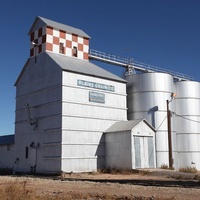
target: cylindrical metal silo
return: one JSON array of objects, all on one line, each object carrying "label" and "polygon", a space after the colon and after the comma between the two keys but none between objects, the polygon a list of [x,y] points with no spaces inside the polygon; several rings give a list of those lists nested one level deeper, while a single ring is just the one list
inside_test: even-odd
[{"label": "cylindrical metal silo", "polygon": [[176,83],[177,92],[176,101],[176,107],[177,129],[178,127],[177,134],[177,146],[178,164],[178,168],[187,167],[196,167],[199,171],[200,167],[200,83],[192,81],[181,81]]},{"label": "cylindrical metal silo", "polygon": [[[163,73],[143,73],[139,74],[135,74],[127,76],[126,78],[128,82],[127,86],[128,104],[128,120],[140,119],[145,118],[148,122],[154,126],[157,131],[156,134],[156,147],[157,167],[160,167],[162,165],[169,165],[168,139],[167,124],[167,111],[166,100],[171,100],[171,95],[174,91],[174,87],[173,78],[171,75]],[[172,130],[172,148],[174,156],[176,151],[176,133]],[[170,110],[173,111],[174,109],[174,101],[170,101]],[[172,124],[172,128],[173,126],[174,117],[175,116],[171,117]]]}]

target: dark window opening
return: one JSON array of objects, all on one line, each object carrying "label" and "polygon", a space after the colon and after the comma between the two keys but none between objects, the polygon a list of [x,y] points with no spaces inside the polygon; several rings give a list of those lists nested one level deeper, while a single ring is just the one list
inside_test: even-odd
[{"label": "dark window opening", "polygon": [[27,160],[28,156],[28,145],[25,150],[25,157]]},{"label": "dark window opening", "polygon": [[33,41],[34,39],[34,33],[33,31],[30,35],[30,41]]},{"label": "dark window opening", "polygon": [[7,151],[10,151],[10,145],[7,145]]},{"label": "dark window opening", "polygon": [[60,43],[59,49],[59,53],[64,54],[64,43]]},{"label": "dark window opening", "polygon": [[73,56],[76,57],[77,57],[77,47],[74,46],[73,49]]}]

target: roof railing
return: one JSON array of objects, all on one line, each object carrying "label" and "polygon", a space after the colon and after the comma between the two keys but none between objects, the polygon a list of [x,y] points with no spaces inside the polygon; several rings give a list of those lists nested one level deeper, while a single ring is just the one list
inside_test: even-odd
[{"label": "roof railing", "polygon": [[98,50],[90,49],[89,56],[90,59],[94,59],[100,61],[112,64],[121,66],[126,68],[131,67],[135,70],[137,71],[146,72],[158,72],[171,74],[175,79],[182,80],[193,80],[195,79],[191,76],[181,73],[155,66],[151,65],[136,61],[132,58],[126,58],[118,56],[112,54],[99,51]]}]

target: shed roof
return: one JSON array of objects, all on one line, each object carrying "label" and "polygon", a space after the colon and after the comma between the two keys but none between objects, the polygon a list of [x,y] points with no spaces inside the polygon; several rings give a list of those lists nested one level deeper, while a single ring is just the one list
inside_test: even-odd
[{"label": "shed roof", "polygon": [[66,25],[58,22],[53,21],[49,19],[47,19],[43,17],[37,16],[35,20],[28,33],[29,35],[32,31],[33,33],[33,30],[36,25],[39,21],[43,23],[44,25],[48,26],[61,30],[68,32],[66,33],[76,34],[83,37],[90,38],[90,36],[88,35],[83,31],[81,29],[75,28],[71,26]]},{"label": "shed roof", "polygon": [[[46,60],[46,62],[49,58],[55,65],[55,66],[60,67],[63,71],[67,71],[90,76],[97,77],[110,80],[116,81],[124,83],[126,83],[128,82],[124,79],[106,70],[105,70],[98,66],[88,61],[59,54],[57,54],[50,52],[42,52],[42,53],[38,55],[38,59],[40,58]],[[16,87],[17,83],[20,79],[20,78],[23,74],[27,66],[34,62],[35,58],[33,57],[32,57],[28,59],[21,72],[16,82],[15,81],[15,85]]]},{"label": "shed roof", "polygon": [[5,145],[14,144],[14,135],[7,135],[3,136],[0,136],[0,145]]},{"label": "shed roof", "polygon": [[155,132],[155,130],[153,126],[148,122],[144,119],[139,119],[137,120],[131,120],[127,121],[117,122],[110,127],[105,131],[105,133],[112,132],[128,131],[130,131],[135,127],[142,122],[143,122],[148,126]]}]

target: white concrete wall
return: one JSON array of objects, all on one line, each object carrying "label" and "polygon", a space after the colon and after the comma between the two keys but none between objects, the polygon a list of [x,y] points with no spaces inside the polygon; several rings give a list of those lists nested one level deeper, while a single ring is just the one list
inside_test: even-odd
[{"label": "white concrete wall", "polygon": [[[117,121],[123,121],[127,120],[126,99],[126,84],[94,77],[83,75],[66,72],[63,72],[62,109],[62,170],[67,172],[72,171],[78,172],[83,171],[94,171],[99,168],[103,168],[105,164],[104,162],[105,156],[105,144],[103,132]],[[115,92],[80,86],[77,83],[78,80],[83,80],[91,82],[115,86]],[[89,92],[97,92],[105,95],[105,103],[89,102]]]}]

